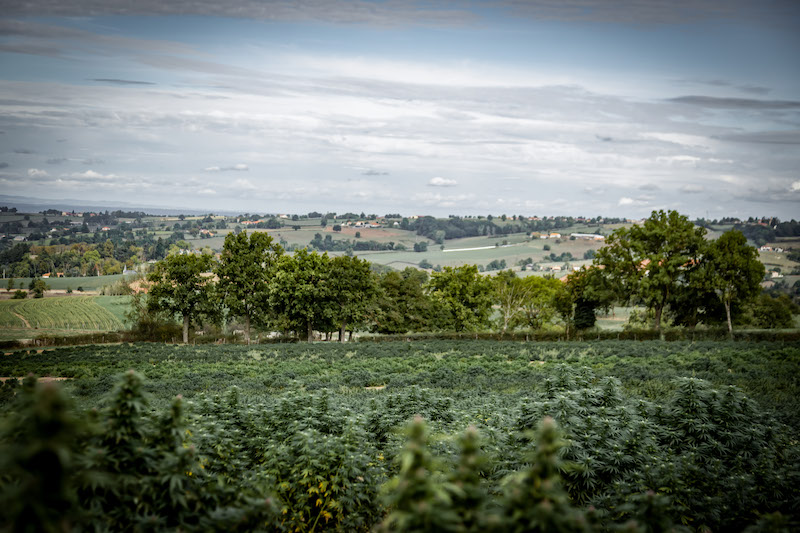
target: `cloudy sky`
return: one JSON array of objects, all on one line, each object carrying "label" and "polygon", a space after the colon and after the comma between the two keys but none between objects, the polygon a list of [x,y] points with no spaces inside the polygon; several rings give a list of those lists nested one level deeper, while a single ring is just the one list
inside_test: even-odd
[{"label": "cloudy sky", "polygon": [[0,190],[3,194],[248,212],[366,211],[411,214],[487,214],[644,216],[654,209],[676,209],[693,217],[776,215],[786,219],[800,216],[800,2],[776,0],[543,0],[423,0],[170,0],[0,0]]}]

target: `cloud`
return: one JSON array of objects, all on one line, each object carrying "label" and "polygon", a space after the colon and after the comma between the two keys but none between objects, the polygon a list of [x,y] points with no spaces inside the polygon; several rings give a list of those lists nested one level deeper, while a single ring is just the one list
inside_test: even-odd
[{"label": "cloud", "polygon": [[452,187],[458,184],[457,180],[440,177],[434,177],[429,181],[428,185],[438,187]]},{"label": "cloud", "polygon": [[658,185],[651,183],[645,183],[647,184],[643,184],[638,187],[639,190],[650,191],[656,191],[661,189]]},{"label": "cloud", "polygon": [[705,187],[695,184],[688,184],[680,187],[680,192],[687,194],[695,194],[700,193],[705,191]]},{"label": "cloud", "polygon": [[206,167],[203,171],[210,172],[215,172],[238,171],[249,171],[249,167],[245,164],[240,163],[230,166],[222,167],[216,166]]},{"label": "cloud", "polygon": [[389,175],[389,172],[383,172],[372,169],[370,169],[362,173],[362,175],[369,176],[382,176]]},{"label": "cloud", "polygon": [[41,178],[48,177],[49,175],[46,171],[34,168],[29,168],[27,171],[27,175],[32,178],[36,179],[37,178]]},{"label": "cloud", "polygon": [[58,165],[63,163],[67,161],[67,158],[51,158],[46,160],[46,163],[49,164],[54,165]]},{"label": "cloud", "polygon": [[236,190],[243,191],[254,191],[260,189],[249,180],[240,178],[235,180],[232,185],[233,192],[236,192]]},{"label": "cloud", "polygon": [[595,135],[596,139],[603,142],[611,142],[614,140],[613,138],[609,136],[605,136]]},{"label": "cloud", "polygon": [[214,190],[209,188],[205,188],[198,191],[197,190],[197,194],[201,195],[205,195],[212,196],[210,195],[215,195],[218,193]]},{"label": "cloud", "polygon": [[794,130],[792,131],[767,131],[729,134],[716,136],[715,138],[722,140],[736,142],[765,144],[794,145],[800,144],[800,130]]},{"label": "cloud", "polygon": [[151,82],[132,80],[119,79],[109,78],[94,78],[87,81],[92,81],[108,83],[120,85],[156,85],[155,83]]},{"label": "cloud", "polygon": [[114,174],[104,174],[94,171],[92,169],[82,172],[78,172],[72,173],[67,176],[61,176],[75,179],[100,180],[113,180],[120,177]]},{"label": "cloud", "polygon": [[761,100],[741,98],[732,98],[693,95],[687,95],[666,100],[672,102],[715,109],[739,109],[762,110],[786,110],[800,108],[800,101],[778,100]]},{"label": "cloud", "polygon": [[621,197],[618,202],[618,206],[647,206],[653,198],[646,196],[641,196],[637,198],[625,197]]},{"label": "cloud", "polygon": [[9,167],[9,164],[6,162],[0,162],[0,169],[7,168]]},{"label": "cloud", "polygon": [[378,3],[362,0],[328,0],[321,2],[314,0],[240,0],[220,3],[215,0],[173,0],[166,2],[155,0],[139,0],[133,4],[126,0],[106,0],[99,2],[88,0],[69,2],[54,2],[46,0],[33,0],[29,2],[4,2],[4,15],[41,16],[49,15],[66,17],[79,16],[123,15],[160,15],[169,16],[194,15],[264,20],[311,21],[339,24],[368,24],[382,26],[396,26],[400,24],[411,24],[428,26],[439,25],[449,26],[465,24],[478,18],[471,10],[456,7],[448,2],[435,2],[399,1]]},{"label": "cloud", "polygon": [[15,149],[13,153],[27,155],[35,154],[36,152],[32,150],[28,149]]},{"label": "cloud", "polygon": [[771,89],[766,87],[750,84],[737,84],[728,80],[716,79],[705,80],[701,79],[689,79],[687,80],[678,80],[679,83],[697,84],[715,87],[719,87],[732,88],[745,93],[760,95],[764,95],[770,93]]},{"label": "cloud", "polygon": [[792,183],[789,189],[792,192],[796,192],[800,191],[800,180],[799,180]]}]

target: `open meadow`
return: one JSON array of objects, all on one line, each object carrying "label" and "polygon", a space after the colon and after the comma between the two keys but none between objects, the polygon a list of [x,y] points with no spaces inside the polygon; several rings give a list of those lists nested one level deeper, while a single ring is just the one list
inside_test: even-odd
[{"label": "open meadow", "polygon": [[[405,471],[399,459],[441,472],[407,482],[443,491],[468,452],[476,459],[475,484],[483,517],[508,526],[509,487],[516,487],[514,473],[526,471],[534,447],[526,434],[552,416],[563,439],[555,464],[570,497],[568,507],[591,515],[595,529],[607,530],[637,516],[647,508],[662,519],[697,530],[739,531],[777,510],[786,523],[795,524],[800,497],[800,381],[800,343],[612,341],[577,343],[543,343],[464,341],[419,341],[415,342],[179,346],[155,344],[130,344],[16,351],[0,358],[0,377],[21,377],[29,374],[68,379],[61,384],[78,411],[98,407],[102,427],[118,427],[122,415],[157,438],[157,427],[175,423],[180,449],[193,448],[177,474],[184,484],[220,483],[251,494],[269,495],[275,507],[261,525],[262,530],[306,530],[312,522],[333,530],[367,530],[383,520]],[[3,410],[15,410],[13,381],[2,387]],[[182,395],[182,421],[164,419],[177,395]],[[471,426],[478,432],[477,449],[465,452],[463,436]],[[438,513],[464,512],[455,499],[438,502]],[[142,417],[120,414],[125,401],[136,406]],[[161,472],[140,474],[140,483],[157,483]],[[416,414],[423,419],[409,435],[403,431]],[[535,442],[544,447],[548,429],[542,428]],[[152,446],[145,436],[130,446]],[[644,497],[648,490],[657,496],[657,503]]]}]

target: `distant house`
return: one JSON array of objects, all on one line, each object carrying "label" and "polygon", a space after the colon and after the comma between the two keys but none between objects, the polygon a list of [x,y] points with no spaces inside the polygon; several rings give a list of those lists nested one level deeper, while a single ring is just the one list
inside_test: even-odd
[{"label": "distant house", "polygon": [[49,272],[42,274],[41,278],[50,278],[51,274],[52,273]]},{"label": "distant house", "polygon": [[766,246],[761,246],[759,249],[760,252],[772,252],[773,250],[773,248],[765,245]]},{"label": "distant house", "polygon": [[111,227],[105,226],[101,228],[101,231],[110,231],[111,229]]},{"label": "distant house", "polygon": [[548,237],[552,239],[554,238],[556,239],[560,239],[561,237],[561,233],[551,232]]}]

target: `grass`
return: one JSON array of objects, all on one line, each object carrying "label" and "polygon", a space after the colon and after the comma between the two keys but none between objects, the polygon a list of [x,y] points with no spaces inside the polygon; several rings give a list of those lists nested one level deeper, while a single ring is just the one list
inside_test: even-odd
[{"label": "grass", "polygon": [[40,336],[45,333],[62,335],[65,331],[85,332],[90,331],[114,331],[125,328],[124,313],[129,297],[118,297],[74,296],[70,297],[0,301],[0,328],[19,330],[27,335],[15,338],[26,338],[30,336]]},{"label": "grass", "polygon": [[[65,290],[69,288],[77,292],[77,288],[81,287],[86,291],[99,291],[103,286],[110,285],[124,278],[131,279],[135,275],[128,275],[116,274],[118,275],[94,276],[79,277],[49,278],[44,280],[51,290]],[[27,290],[32,278],[14,278],[14,287],[18,289],[21,282],[23,286],[23,290]],[[8,280],[7,278],[0,282],[0,288],[5,289]]]}]

